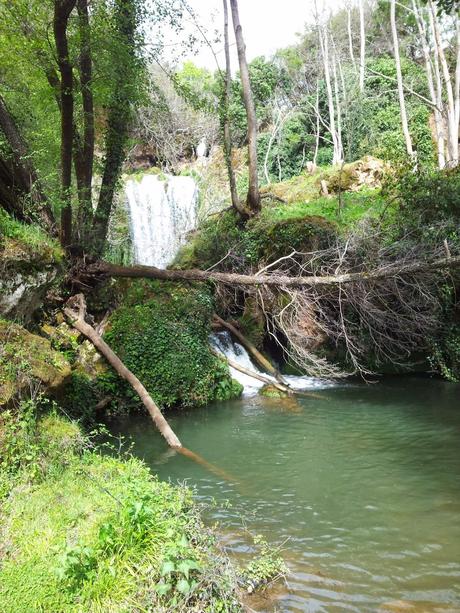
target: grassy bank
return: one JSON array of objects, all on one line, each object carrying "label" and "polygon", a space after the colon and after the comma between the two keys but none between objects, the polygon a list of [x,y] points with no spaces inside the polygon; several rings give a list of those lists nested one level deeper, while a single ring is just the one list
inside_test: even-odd
[{"label": "grassy bank", "polygon": [[4,613],[28,613],[32,611],[88,612],[145,611],[188,611],[231,612],[241,610],[237,597],[235,572],[218,548],[211,532],[204,527],[189,489],[159,482],[139,460],[102,455],[91,448],[76,424],[54,414],[37,421],[29,410],[18,414],[2,413],[0,431],[2,500],[0,510],[1,539],[0,560],[0,610]]}]

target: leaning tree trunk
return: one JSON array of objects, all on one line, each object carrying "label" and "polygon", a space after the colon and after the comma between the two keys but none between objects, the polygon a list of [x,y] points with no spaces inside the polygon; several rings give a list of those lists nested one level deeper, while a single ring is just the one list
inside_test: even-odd
[{"label": "leaning tree trunk", "polygon": [[459,163],[459,132],[460,110],[460,19],[456,13],[456,34],[456,59],[454,64],[456,77],[454,84],[450,73],[448,60],[444,51],[444,43],[442,39],[437,13],[437,8],[434,2],[429,0],[430,9],[431,25],[433,30],[435,45],[435,54],[441,67],[444,82],[447,101],[447,143],[449,162],[449,166],[456,167]]},{"label": "leaning tree trunk", "polygon": [[242,32],[242,27],[240,23],[238,5],[237,0],[230,0],[233,23],[237,47],[243,96],[246,112],[248,128],[248,145],[249,167],[249,186],[247,200],[247,205],[252,214],[257,213],[260,209],[261,203],[258,180],[257,139],[257,120],[248,67],[246,56],[246,48]]},{"label": "leaning tree trunk", "polygon": [[406,109],[400,57],[399,44],[396,21],[396,0],[391,0],[390,13],[392,35],[397,78],[397,82],[399,101],[401,120],[406,147],[406,151],[410,158],[413,158],[414,152],[408,125],[407,113]]},{"label": "leaning tree trunk", "polygon": [[72,170],[73,124],[73,70],[70,62],[67,35],[68,20],[77,0],[55,0],[53,25],[60,79],[61,123],[61,198],[62,202],[61,217],[61,244],[65,247],[71,244],[72,236],[71,182]]},{"label": "leaning tree trunk", "polygon": [[430,45],[424,18],[417,0],[412,0],[412,9],[416,20],[421,42],[425,65],[425,69],[430,97],[434,110],[434,117],[435,137],[437,150],[438,168],[442,170],[445,166],[445,153],[444,134],[442,110],[443,106],[442,95],[438,95],[435,88],[435,85],[431,55]]},{"label": "leaning tree trunk", "polygon": [[105,342],[95,329],[85,321],[86,307],[83,295],[80,294],[71,298],[67,303],[64,313],[72,325],[87,338],[106,359],[119,375],[129,383],[137,393],[153,420],[156,426],[170,447],[177,449],[182,447],[180,441],[173,431],[146,389],[136,376],[127,368],[116,354]]}]

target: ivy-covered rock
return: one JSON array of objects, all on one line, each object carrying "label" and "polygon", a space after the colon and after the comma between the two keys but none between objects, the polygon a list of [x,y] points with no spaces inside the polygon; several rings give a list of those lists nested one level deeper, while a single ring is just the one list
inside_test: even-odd
[{"label": "ivy-covered rock", "polygon": [[[154,399],[163,408],[203,405],[215,399],[224,400],[239,395],[243,388],[231,378],[227,365],[211,353],[209,346],[210,323],[214,307],[210,291],[206,288],[174,285],[161,282],[136,281],[130,284],[123,303],[111,316],[105,339],[131,371],[140,379]],[[109,371],[97,380],[107,394],[114,396],[121,404],[129,407],[139,405],[139,400],[131,388],[113,372]]]},{"label": "ivy-covered rock", "polygon": [[6,404],[14,398],[28,392],[36,385],[40,385],[47,392],[56,393],[63,385],[70,375],[70,364],[62,354],[52,349],[50,341],[37,335],[32,334],[21,326],[4,320],[0,320],[0,405]]}]

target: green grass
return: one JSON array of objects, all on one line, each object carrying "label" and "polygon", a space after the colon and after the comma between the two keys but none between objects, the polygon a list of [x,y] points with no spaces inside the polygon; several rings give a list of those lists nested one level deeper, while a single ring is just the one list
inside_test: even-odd
[{"label": "green grass", "polygon": [[74,456],[60,475],[38,484],[23,484],[12,492],[2,510],[2,543],[0,577],[0,610],[4,613],[29,613],[33,611],[85,612],[170,611],[240,611],[234,592],[234,578],[214,544],[214,540],[203,526],[188,489],[159,482],[140,461],[133,459],[119,459],[88,452],[81,457]]},{"label": "green grass", "polygon": [[300,200],[285,204],[268,203],[262,208],[261,218],[276,221],[296,219],[302,219],[309,216],[320,216],[335,223],[340,227],[344,229],[350,228],[353,224],[365,217],[377,218],[384,210],[386,202],[379,189],[363,189],[358,192],[343,192],[340,199],[336,195],[328,197],[317,197],[312,200]]},{"label": "green grass", "polygon": [[57,241],[51,237],[43,230],[39,226],[24,224],[10,217],[4,210],[0,208],[0,257],[9,259],[22,258],[26,257],[33,258],[41,263],[48,263],[61,262],[64,256],[64,252]]},{"label": "green grass", "polygon": [[60,415],[58,407],[42,396],[35,400],[22,401],[14,410],[0,412],[0,613],[60,612],[67,613],[170,612],[236,613],[242,610],[237,597],[237,572],[218,547],[213,533],[205,527],[188,488],[159,482],[142,462],[127,455],[118,456],[108,442],[102,447],[104,454],[94,450],[93,438],[84,435],[77,424]]}]

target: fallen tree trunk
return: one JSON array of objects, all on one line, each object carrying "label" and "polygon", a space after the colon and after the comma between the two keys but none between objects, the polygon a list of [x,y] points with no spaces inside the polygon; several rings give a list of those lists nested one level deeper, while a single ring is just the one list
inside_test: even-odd
[{"label": "fallen tree trunk", "polygon": [[259,287],[268,286],[295,288],[338,285],[364,281],[371,282],[393,277],[416,274],[438,270],[448,270],[460,267],[460,256],[454,256],[435,259],[431,261],[420,261],[390,265],[372,270],[333,275],[315,276],[317,275],[291,276],[279,273],[267,274],[247,274],[219,272],[210,270],[203,271],[198,269],[180,270],[165,270],[150,266],[137,265],[130,267],[120,266],[101,261],[86,267],[77,273],[88,281],[92,278],[118,277],[133,278],[147,278],[174,281],[212,281],[224,284]]},{"label": "fallen tree trunk", "polygon": [[101,337],[92,326],[85,322],[86,306],[83,294],[79,294],[70,299],[64,309],[64,313],[73,327],[74,327],[86,337],[106,359],[119,375],[129,383],[134,389],[147,409],[159,431],[166,440],[169,446],[175,449],[180,449],[182,445],[146,389],[136,376],[126,367],[120,359]]}]

